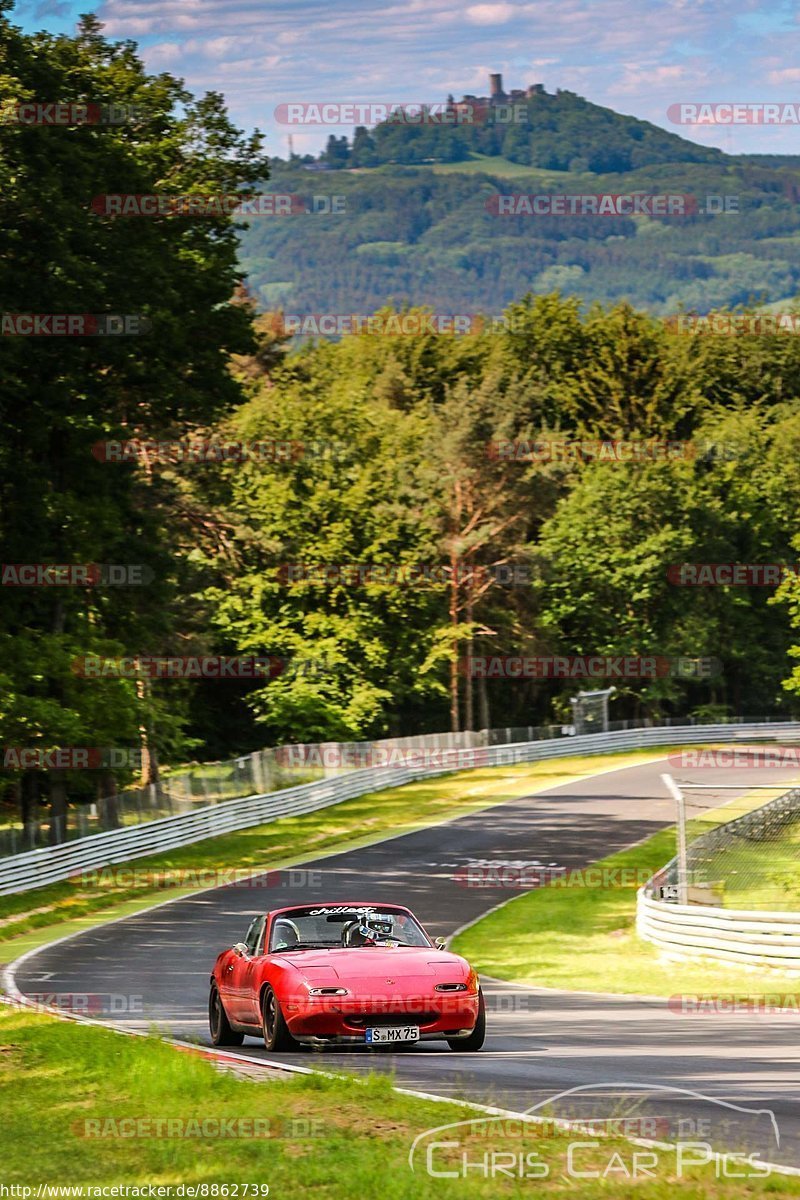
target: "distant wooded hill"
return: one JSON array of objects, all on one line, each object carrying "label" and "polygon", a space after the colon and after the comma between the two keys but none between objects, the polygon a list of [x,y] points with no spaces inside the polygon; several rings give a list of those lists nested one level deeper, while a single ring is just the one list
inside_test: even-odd
[{"label": "distant wooded hill", "polygon": [[[439,312],[495,312],[528,292],[578,294],[589,302],[627,300],[656,314],[746,304],[785,304],[797,293],[800,270],[800,156],[731,156],[563,91],[551,96],[541,91],[525,102],[526,122],[491,124],[463,125],[412,125],[393,122],[356,130],[353,138],[333,135],[319,159],[275,160],[270,189],[311,197],[315,194],[344,196],[344,214],[256,218],[242,234],[240,258],[260,306],[298,312],[371,312],[387,303],[429,305]],[[635,190],[692,196],[698,210],[686,216],[495,216],[498,193],[627,193]]]},{"label": "distant wooded hill", "polygon": [[334,167],[371,167],[393,163],[412,165],[436,160],[442,162],[466,162],[473,153],[503,157],[515,164],[558,171],[625,172],[664,163],[720,163],[726,158],[722,151],[696,144],[648,122],[599,106],[572,92],[559,90],[553,96],[542,90],[526,101],[497,107],[476,105],[474,121],[460,119],[457,105],[453,111],[454,123],[405,123],[397,119],[384,121],[373,129],[357,128],[351,143],[346,136],[332,135],[320,160]]}]

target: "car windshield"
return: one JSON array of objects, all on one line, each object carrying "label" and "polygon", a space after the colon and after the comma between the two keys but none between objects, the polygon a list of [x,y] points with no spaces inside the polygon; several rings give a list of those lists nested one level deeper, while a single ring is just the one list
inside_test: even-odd
[{"label": "car windshield", "polygon": [[417,947],[431,947],[431,942],[411,914],[391,907],[332,905],[328,906],[307,906],[282,913],[273,922],[270,938],[270,953],[294,949],[354,947],[396,944]]}]

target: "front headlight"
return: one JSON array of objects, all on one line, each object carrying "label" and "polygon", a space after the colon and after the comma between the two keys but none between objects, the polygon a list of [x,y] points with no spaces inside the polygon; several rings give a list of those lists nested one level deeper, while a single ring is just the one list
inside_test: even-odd
[{"label": "front headlight", "polygon": [[341,987],[324,987],[313,987],[309,988],[309,994],[315,996],[323,996],[344,995],[348,994],[348,989]]}]

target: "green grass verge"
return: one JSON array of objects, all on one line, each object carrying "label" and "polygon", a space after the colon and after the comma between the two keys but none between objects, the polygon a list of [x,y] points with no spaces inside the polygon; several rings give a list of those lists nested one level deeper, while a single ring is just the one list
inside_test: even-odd
[{"label": "green grass verge", "polygon": [[475,153],[467,160],[451,163],[426,164],[432,173],[444,175],[463,174],[483,174],[512,179],[527,179],[542,186],[560,186],[566,181],[575,184],[598,178],[588,172],[565,172],[528,166],[515,163],[501,156],[486,156]]},{"label": "green grass verge", "polygon": [[716,852],[706,868],[714,875],[723,872],[725,885],[722,894],[724,907],[729,909],[752,910],[800,911],[800,820],[784,830],[780,835],[761,842],[734,842],[723,852]]},{"label": "green grass verge", "polygon": [[[729,909],[774,909],[778,911],[800,910],[800,821],[761,841],[733,838],[722,848],[710,851],[707,858],[700,856],[693,859],[694,868],[719,885],[717,892],[722,906]],[[690,817],[687,823],[687,836],[689,845],[721,824],[729,822],[763,806],[786,791],[786,783],[772,789],[759,789],[735,798],[726,804],[693,816],[690,796]],[[695,806],[702,805],[702,799]]]},{"label": "green grass verge", "polygon": [[[800,1179],[717,1180],[711,1165],[676,1182],[673,1152],[659,1151],[655,1180],[625,1180],[619,1164],[630,1164],[636,1148],[619,1138],[602,1139],[595,1149],[582,1151],[578,1160],[581,1170],[602,1172],[613,1162],[610,1177],[586,1183],[565,1175],[568,1137],[543,1137],[541,1128],[523,1139],[481,1135],[481,1126],[451,1149],[437,1151],[433,1168],[458,1172],[465,1152],[472,1163],[494,1148],[517,1155],[535,1151],[550,1170],[544,1179],[482,1178],[472,1169],[465,1178],[433,1178],[426,1173],[424,1154],[413,1174],[407,1160],[412,1141],[421,1132],[471,1116],[463,1107],[404,1096],[392,1090],[390,1077],[330,1078],[321,1075],[273,1077],[264,1084],[217,1073],[211,1064],[152,1039],[127,1038],[104,1030],[7,1008],[0,1013],[0,1094],[3,1098],[1,1183],[36,1188],[40,1184],[89,1187],[150,1186],[170,1187],[207,1185],[206,1196],[224,1196],[214,1185],[245,1185],[268,1185],[272,1198],[313,1196],[317,1200],[348,1200],[379,1195],[385,1200],[445,1200],[543,1195],[601,1195],[609,1200],[670,1200],[678,1189],[686,1197],[800,1196]],[[218,1136],[216,1122],[224,1122],[225,1136]]]},{"label": "green grass verge", "polygon": [[[600,756],[579,756],[525,765],[476,769],[369,794],[306,815],[284,818],[239,832],[208,839],[165,853],[133,860],[129,866],[137,872],[137,884],[124,883],[125,864],[117,864],[116,882],[113,868],[99,872],[99,879],[68,881],[0,898],[0,936],[6,961],[52,938],[51,927],[69,925],[59,930],[64,934],[96,923],[95,916],[102,913],[109,919],[126,916],[162,900],[184,895],[213,884],[213,871],[275,869],[457,817],[466,813],[582,778],[609,767],[621,767],[652,759],[659,749]],[[158,872],[158,886],[145,886],[148,872]]]},{"label": "green grass verge", "polygon": [[[500,979],[556,989],[664,996],[713,991],[752,995],[774,994],[777,980],[789,983],[790,973],[701,962],[675,961],[635,935],[637,885],[583,886],[581,875],[559,884],[524,893],[471,926],[455,939],[451,948],[467,957],[480,972]],[[661,831],[637,846],[600,860],[599,867],[627,869],[629,879],[641,879],[665,865],[675,855],[675,832],[671,829]],[[747,808],[747,802],[737,801],[737,813]],[[723,810],[715,810],[720,821],[728,819]]]}]

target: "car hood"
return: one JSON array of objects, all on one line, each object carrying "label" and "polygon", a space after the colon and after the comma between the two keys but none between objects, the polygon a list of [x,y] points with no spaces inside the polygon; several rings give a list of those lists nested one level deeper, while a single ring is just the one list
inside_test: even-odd
[{"label": "car hood", "polygon": [[360,947],[317,951],[310,950],[284,953],[279,957],[284,961],[288,960],[310,983],[323,985],[328,982],[366,980],[372,979],[385,983],[387,979],[434,978],[456,982],[466,982],[470,969],[466,960],[457,955],[428,948],[412,948]]}]

